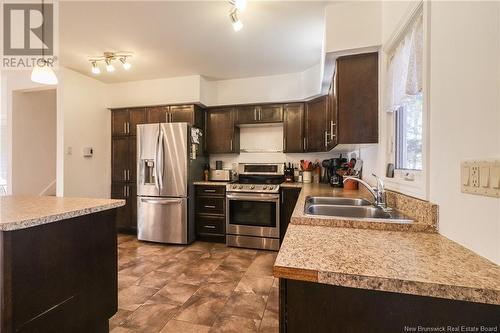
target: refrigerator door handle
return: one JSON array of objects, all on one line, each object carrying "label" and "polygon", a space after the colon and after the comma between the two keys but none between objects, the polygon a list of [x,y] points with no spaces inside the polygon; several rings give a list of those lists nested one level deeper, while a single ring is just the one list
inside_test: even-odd
[{"label": "refrigerator door handle", "polygon": [[149,199],[141,199],[141,201],[145,203],[156,204],[163,204],[161,205],[170,204],[178,204],[182,203],[182,200],[178,199],[170,199],[172,200],[166,199],[159,200]]},{"label": "refrigerator door handle", "polygon": [[154,163],[155,181],[155,186],[158,191],[160,190],[158,178],[158,150],[160,135],[159,132],[156,139],[155,148],[155,156]]},{"label": "refrigerator door handle", "polygon": [[157,170],[159,189],[161,191],[163,187],[164,159],[164,134],[160,125],[160,131],[159,136],[158,147],[156,152],[157,160]]}]

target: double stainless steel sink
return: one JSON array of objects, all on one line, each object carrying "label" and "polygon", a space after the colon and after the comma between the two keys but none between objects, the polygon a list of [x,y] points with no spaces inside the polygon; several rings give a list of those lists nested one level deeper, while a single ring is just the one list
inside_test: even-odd
[{"label": "double stainless steel sink", "polygon": [[413,222],[412,219],[398,211],[393,209],[384,209],[373,205],[368,201],[364,199],[358,198],[328,197],[317,197],[312,196],[306,197],[305,206],[305,214],[314,215],[319,215],[335,217],[351,218],[371,220],[375,221],[384,220],[383,222],[405,223],[409,223]]}]

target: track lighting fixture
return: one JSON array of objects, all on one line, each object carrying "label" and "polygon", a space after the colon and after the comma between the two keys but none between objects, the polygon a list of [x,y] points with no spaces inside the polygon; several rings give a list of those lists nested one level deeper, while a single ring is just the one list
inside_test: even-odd
[{"label": "track lighting fixture", "polygon": [[105,60],[106,64],[106,71],[109,72],[114,72],[115,70],[115,68],[113,64],[111,64],[111,59],[107,59]]},{"label": "track lighting fixture", "polygon": [[131,64],[127,61],[126,57],[122,57],[121,59],[120,57],[120,60],[122,63],[124,70],[128,70],[127,71],[131,68]]},{"label": "track lighting fixture", "polygon": [[114,65],[113,66],[113,61],[118,60],[120,61],[122,65],[124,70],[129,71],[132,65],[128,60],[133,56],[130,52],[105,52],[102,56],[92,57],[88,59],[91,63],[91,70],[93,74],[97,75],[101,73],[101,69],[98,67],[99,62],[104,62],[105,68],[107,72],[114,72],[116,69]]},{"label": "track lighting fixture", "polygon": [[243,24],[238,15],[246,9],[247,1],[245,0],[230,0],[231,8],[229,14],[230,20],[231,20],[234,31],[239,31],[243,28]]},{"label": "track lighting fixture", "polygon": [[243,28],[243,23],[239,20],[236,9],[230,13],[230,17],[233,27],[234,31],[238,32],[239,31]]},{"label": "track lighting fixture", "polygon": [[97,75],[100,74],[101,70],[100,69],[97,65],[97,63],[98,62],[94,61],[92,63],[92,73]]}]

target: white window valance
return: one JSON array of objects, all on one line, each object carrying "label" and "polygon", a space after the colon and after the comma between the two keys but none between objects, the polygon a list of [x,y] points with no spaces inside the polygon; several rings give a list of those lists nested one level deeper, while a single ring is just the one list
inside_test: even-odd
[{"label": "white window valance", "polygon": [[418,15],[408,31],[403,37],[401,41],[393,50],[389,55],[385,91],[384,108],[386,112],[394,112],[403,104],[406,98],[410,98],[421,93],[422,89],[423,59],[423,16]]}]

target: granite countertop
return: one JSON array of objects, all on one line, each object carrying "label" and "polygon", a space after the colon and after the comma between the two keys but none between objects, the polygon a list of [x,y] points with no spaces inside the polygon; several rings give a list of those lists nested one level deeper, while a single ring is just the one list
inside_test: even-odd
[{"label": "granite countertop", "polygon": [[500,305],[500,267],[458,244],[437,233],[389,231],[290,224],[274,265],[274,277],[308,281],[341,286],[402,293]]},{"label": "granite countertop", "polygon": [[[436,225],[426,221],[422,222],[411,216],[415,221],[411,223],[385,222],[381,219],[369,219],[365,218],[361,219],[358,218],[336,217],[304,214],[305,201],[307,196],[330,196],[358,198],[365,198],[373,203],[373,198],[368,191],[350,190],[345,190],[342,188],[334,188],[327,184],[319,184],[303,184],[301,192],[291,218],[290,223],[294,224],[320,226],[343,227],[360,228],[380,230],[407,231],[413,231],[436,232]],[[415,212],[417,209],[409,209],[410,212]]]},{"label": "granite countertop", "polygon": [[102,199],[88,198],[72,198],[48,196],[2,196],[0,199],[0,231],[7,231],[18,230],[71,218],[94,213],[119,207],[125,205],[125,200]]},{"label": "granite countertop", "polygon": [[225,181],[195,181],[194,180],[193,185],[203,185],[220,186],[225,186],[231,182]]}]

